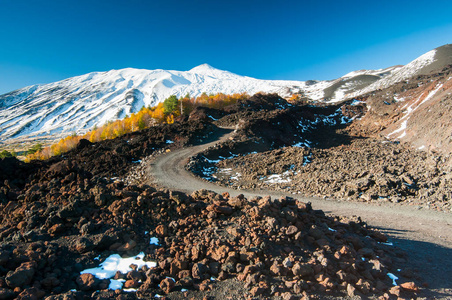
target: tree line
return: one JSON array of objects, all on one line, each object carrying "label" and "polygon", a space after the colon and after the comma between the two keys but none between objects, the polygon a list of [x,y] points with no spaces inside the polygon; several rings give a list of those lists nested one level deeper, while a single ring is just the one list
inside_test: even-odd
[{"label": "tree line", "polygon": [[48,159],[52,156],[60,155],[76,147],[76,146],[81,139],[86,139],[92,142],[97,142],[108,139],[113,139],[122,135],[162,124],[172,124],[177,117],[183,114],[188,115],[198,106],[220,109],[237,102],[237,101],[249,98],[249,95],[245,93],[236,93],[231,95],[227,95],[222,93],[208,95],[204,92],[201,96],[191,98],[189,94],[181,98],[172,95],[154,107],[144,107],[139,111],[121,120],[111,121],[82,135],[78,135],[74,134],[64,138],[52,145],[44,148],[39,144],[29,149],[25,161],[40,160]]}]

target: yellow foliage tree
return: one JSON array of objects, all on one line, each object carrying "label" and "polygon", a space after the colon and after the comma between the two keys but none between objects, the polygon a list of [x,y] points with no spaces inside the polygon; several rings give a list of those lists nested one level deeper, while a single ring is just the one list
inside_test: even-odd
[{"label": "yellow foliage tree", "polygon": [[235,103],[240,100],[249,98],[248,94],[244,93],[238,93],[231,95],[220,93],[213,95],[208,95],[205,93],[196,98],[192,98],[187,94],[185,97],[178,100],[180,107],[165,115],[165,109],[162,102],[155,106],[150,108],[143,107],[139,112],[130,115],[122,120],[118,120],[113,122],[108,122],[102,126],[94,129],[81,136],[72,135],[60,140],[59,142],[27,156],[25,161],[49,159],[52,156],[60,155],[73,149],[81,139],[87,139],[91,142],[98,142],[107,139],[112,139],[134,131],[142,130],[149,127],[164,123],[170,124],[174,123],[175,119],[182,114],[189,114],[196,106],[202,106],[219,109]]}]

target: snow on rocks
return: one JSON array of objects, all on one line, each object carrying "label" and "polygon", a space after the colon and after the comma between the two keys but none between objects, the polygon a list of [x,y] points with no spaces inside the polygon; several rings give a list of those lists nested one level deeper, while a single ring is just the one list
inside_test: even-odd
[{"label": "snow on rocks", "polygon": [[159,245],[159,241],[157,237],[151,237],[150,240],[150,245],[154,245],[158,246]]},{"label": "snow on rocks", "polygon": [[[112,279],[118,272],[122,274],[126,274],[133,270],[132,269],[131,265],[133,265],[135,269],[139,269],[144,266],[148,268],[153,268],[158,265],[154,262],[149,262],[143,261],[144,254],[143,252],[133,257],[122,258],[119,254],[115,254],[111,255],[104,260],[98,267],[94,268],[86,269],[80,272],[81,276],[80,278],[91,278],[88,276],[82,274],[89,274],[93,275],[96,279]],[[122,279],[118,280],[114,279],[110,282],[109,287],[111,289],[121,289],[126,280]],[[96,281],[92,278],[87,281],[81,279],[79,284],[81,289],[91,288],[91,285]]]}]

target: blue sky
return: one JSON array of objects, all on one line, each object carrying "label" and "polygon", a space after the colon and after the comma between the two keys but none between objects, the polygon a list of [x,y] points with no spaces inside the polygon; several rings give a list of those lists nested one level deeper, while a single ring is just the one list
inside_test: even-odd
[{"label": "blue sky", "polygon": [[217,68],[261,79],[318,80],[333,79],[357,69],[377,69],[407,63],[422,54],[436,47],[452,42],[452,0],[422,1],[387,0],[373,1],[285,1],[247,0],[213,1],[195,0],[177,1],[125,0],[121,1],[69,0],[0,0],[0,94],[29,85],[52,82],[95,71],[125,68],[188,70],[202,63],[207,63]]}]

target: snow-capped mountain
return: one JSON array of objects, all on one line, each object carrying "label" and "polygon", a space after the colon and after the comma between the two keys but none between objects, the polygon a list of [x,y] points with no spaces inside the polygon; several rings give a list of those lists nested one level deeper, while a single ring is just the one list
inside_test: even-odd
[{"label": "snow-capped mountain", "polygon": [[61,137],[75,132],[80,133],[111,120],[119,119],[139,110],[143,106],[153,106],[172,95],[183,96],[189,93],[193,98],[204,93],[222,93],[229,94],[246,92],[251,95],[258,92],[277,93],[284,97],[297,93],[303,94],[306,98],[316,101],[334,102],[339,101],[388,86],[430,69],[437,69],[452,62],[452,45],[446,45],[427,53],[405,66],[397,66],[379,70],[364,70],[351,72],[336,80],[324,81],[305,81],[261,80],[217,69],[205,64],[196,67],[188,71],[152,70],[134,69],[130,68],[105,72],[95,72],[48,84],[30,86],[0,96],[0,140],[6,141],[18,138],[48,136]]}]

